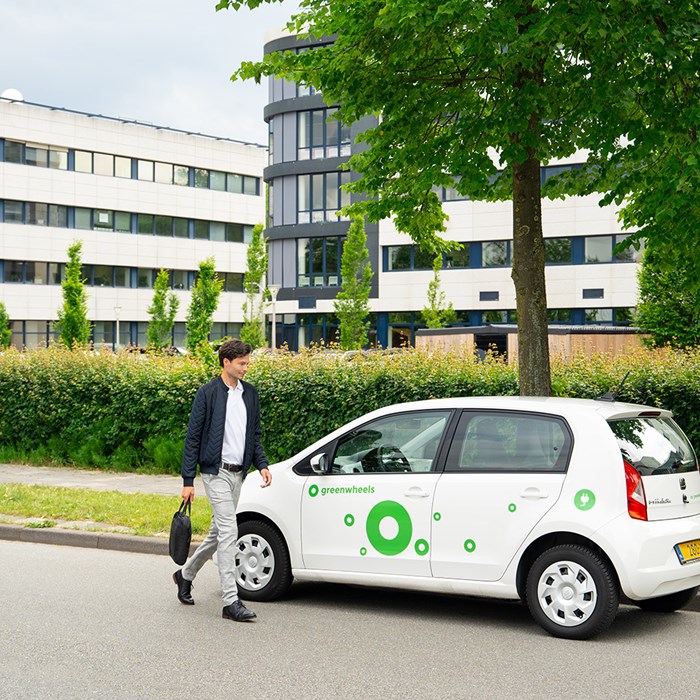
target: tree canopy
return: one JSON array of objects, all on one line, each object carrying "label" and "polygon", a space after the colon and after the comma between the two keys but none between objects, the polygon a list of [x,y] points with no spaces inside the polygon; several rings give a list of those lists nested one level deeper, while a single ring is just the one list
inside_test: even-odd
[{"label": "tree canopy", "polygon": [[[349,124],[369,115],[380,116],[377,126],[361,135],[368,148],[352,157],[350,166],[362,175],[349,187],[368,196],[359,206],[373,222],[392,215],[397,227],[435,254],[449,246],[437,234],[445,230],[445,216],[435,186],[455,186],[458,192],[472,199],[513,200],[513,268],[519,330],[520,391],[524,394],[548,394],[550,389],[541,205],[541,196],[594,192],[607,193],[602,201],[627,202],[622,222],[642,228],[639,234],[662,242],[682,232],[681,243],[697,237],[698,226],[683,228],[691,216],[700,224],[698,209],[689,200],[697,175],[698,70],[699,6],[690,0],[604,0],[305,0],[287,27],[301,37],[333,37],[312,51],[272,53],[259,62],[245,62],[233,76],[258,79],[274,74],[319,88],[328,104],[340,104],[339,118]],[[549,161],[572,156],[583,147],[591,154],[585,167],[540,186],[540,167]],[[256,7],[268,0],[220,0],[218,8]],[[653,185],[660,193],[645,201],[648,188]]]}]

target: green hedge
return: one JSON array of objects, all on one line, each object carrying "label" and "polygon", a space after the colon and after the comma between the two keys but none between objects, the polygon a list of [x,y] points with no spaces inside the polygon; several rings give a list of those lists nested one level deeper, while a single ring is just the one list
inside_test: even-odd
[{"label": "green hedge", "polygon": [[[197,388],[212,376],[212,371],[195,359],[105,352],[71,351],[55,346],[21,353],[11,350],[0,354],[0,460],[21,459],[37,464],[56,463],[134,471],[140,470],[178,473],[189,410]],[[517,395],[517,367],[492,358],[482,362],[463,355],[408,351],[347,355],[324,352],[282,353],[255,358],[247,378],[258,388],[261,398],[264,446],[271,461],[283,459],[348,421],[372,409],[397,402],[463,395]],[[700,350],[679,353],[666,349],[613,357],[605,355],[552,360],[553,394],[560,396],[595,397],[619,386],[626,373],[630,374],[618,393],[618,399],[670,408],[695,445],[700,445]]]}]

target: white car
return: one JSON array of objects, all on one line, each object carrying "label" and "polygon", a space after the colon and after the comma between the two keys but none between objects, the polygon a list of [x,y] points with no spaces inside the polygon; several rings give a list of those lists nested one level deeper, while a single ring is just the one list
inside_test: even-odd
[{"label": "white car", "polygon": [[262,490],[254,477],[246,480],[239,503],[238,582],[240,596],[250,600],[272,600],[284,594],[294,580],[324,581],[526,601],[536,622],[555,637],[587,639],[607,628],[616,616],[621,592],[646,611],[668,612],[679,609],[694,597],[700,584],[700,474],[695,452],[667,410],[603,400],[513,397],[474,397],[423,401],[384,407],[351,422],[287,460],[271,466],[273,486]]}]

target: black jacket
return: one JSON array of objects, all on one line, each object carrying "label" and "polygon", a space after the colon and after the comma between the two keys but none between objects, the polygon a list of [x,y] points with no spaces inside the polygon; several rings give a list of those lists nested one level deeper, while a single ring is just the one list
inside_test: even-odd
[{"label": "black jacket", "polygon": [[[188,426],[182,462],[182,474],[184,486],[193,486],[198,463],[201,473],[217,474],[220,468],[225,425],[228,388],[220,375],[198,390],[193,403]],[[257,390],[249,383],[242,381],[243,390],[243,401],[246,408],[247,418],[243,464],[243,478],[252,464],[259,470],[266,468],[269,464],[261,444],[261,431],[259,401]]]}]

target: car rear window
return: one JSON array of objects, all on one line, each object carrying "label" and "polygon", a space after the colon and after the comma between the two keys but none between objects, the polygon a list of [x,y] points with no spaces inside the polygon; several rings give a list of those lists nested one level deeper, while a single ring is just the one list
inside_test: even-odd
[{"label": "car rear window", "polygon": [[608,421],[624,459],[638,470],[641,476],[688,472],[697,470],[696,456],[690,443],[674,421],[668,418],[652,417],[640,417],[634,418]]}]

